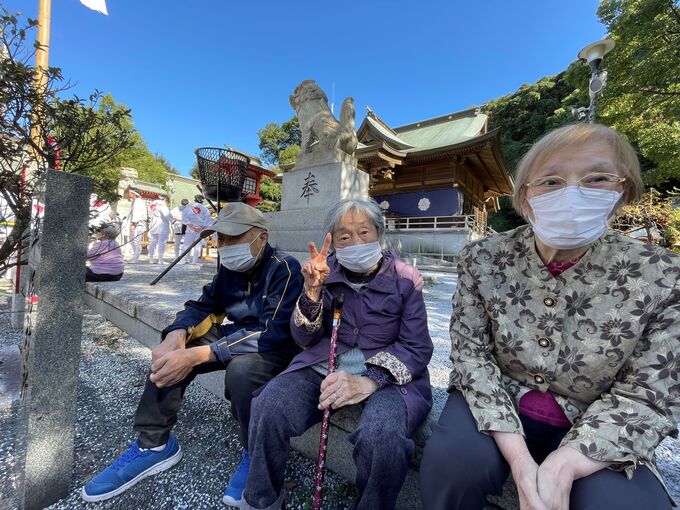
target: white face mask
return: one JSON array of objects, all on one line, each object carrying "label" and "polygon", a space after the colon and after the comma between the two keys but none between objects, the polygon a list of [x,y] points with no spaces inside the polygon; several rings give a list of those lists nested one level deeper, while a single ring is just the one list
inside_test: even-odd
[{"label": "white face mask", "polygon": [[534,219],[530,220],[535,234],[543,243],[550,247],[561,250],[575,249],[587,246],[597,240],[607,229],[610,214],[623,194],[615,191],[581,188],[574,186],[568,186],[564,189],[552,192],[529,199],[528,202],[533,211]]},{"label": "white face mask", "polygon": [[336,248],[336,256],[339,263],[348,270],[357,273],[366,273],[378,263],[382,256],[382,250],[378,241],[374,242],[354,245],[344,248]]},{"label": "white face mask", "polygon": [[257,255],[252,255],[250,247],[258,237],[249,243],[241,243],[233,245],[223,246],[218,248],[218,252],[220,257],[220,263],[226,268],[232,271],[239,272],[245,272],[252,268],[256,262],[262,249],[258,253]]}]

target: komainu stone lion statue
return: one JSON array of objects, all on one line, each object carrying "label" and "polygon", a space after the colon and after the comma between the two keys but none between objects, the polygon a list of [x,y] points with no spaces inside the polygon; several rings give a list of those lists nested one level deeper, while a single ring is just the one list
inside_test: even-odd
[{"label": "komainu stone lion statue", "polygon": [[295,88],[290,98],[291,105],[296,111],[302,136],[301,147],[301,153],[309,153],[330,150],[339,150],[353,156],[358,142],[355,131],[355,115],[354,102],[353,98],[347,98],[343,101],[340,113],[340,120],[338,121],[328,107],[328,98],[321,88],[312,80],[305,80]]}]

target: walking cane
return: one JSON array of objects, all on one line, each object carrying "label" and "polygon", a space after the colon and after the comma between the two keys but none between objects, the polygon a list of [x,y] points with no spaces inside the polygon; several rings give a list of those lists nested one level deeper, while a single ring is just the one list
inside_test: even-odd
[{"label": "walking cane", "polygon": [[[152,286],[156,284],[159,281],[180,261],[200,242],[204,240],[200,235],[192,244],[192,245],[187,248],[156,277],[149,285]],[[213,208],[215,208],[214,204],[206,197],[204,197]],[[198,185],[196,185],[199,191],[203,194],[202,188]],[[218,270],[219,268],[219,257],[218,259]]]},{"label": "walking cane", "polygon": [[[329,406],[324,409],[321,428],[317,461],[315,469],[315,477],[314,490],[312,504],[312,510],[320,510],[322,502],[322,492],[324,477],[324,469],[327,449],[331,407]],[[342,314],[342,309],[344,302],[344,294],[339,294],[333,301],[333,318],[327,376],[334,372],[337,347],[337,338],[339,326]]]},{"label": "walking cane", "polygon": [[200,242],[204,239],[200,236],[187,248],[174,260],[148,285],[153,286],[161,279],[180,261]]}]

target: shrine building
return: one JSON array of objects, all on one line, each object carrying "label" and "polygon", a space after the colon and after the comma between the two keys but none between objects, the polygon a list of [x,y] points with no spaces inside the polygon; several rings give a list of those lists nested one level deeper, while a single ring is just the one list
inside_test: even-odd
[{"label": "shrine building", "polygon": [[356,153],[359,167],[371,176],[369,194],[385,211],[388,243],[401,252],[435,256],[455,255],[464,244],[488,233],[487,213],[499,209],[498,197],[512,193],[513,181],[501,154],[499,129],[488,131],[488,116],[475,107],[458,112],[393,128],[367,107],[368,112],[357,133],[359,144]]}]

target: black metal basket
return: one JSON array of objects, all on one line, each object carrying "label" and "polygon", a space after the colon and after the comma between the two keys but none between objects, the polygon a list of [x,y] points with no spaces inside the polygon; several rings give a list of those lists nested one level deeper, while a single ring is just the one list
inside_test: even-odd
[{"label": "black metal basket", "polygon": [[196,149],[199,177],[202,187],[204,196],[208,199],[215,202],[235,202],[240,201],[246,196],[243,190],[249,158],[241,154],[226,149],[205,147]]}]

